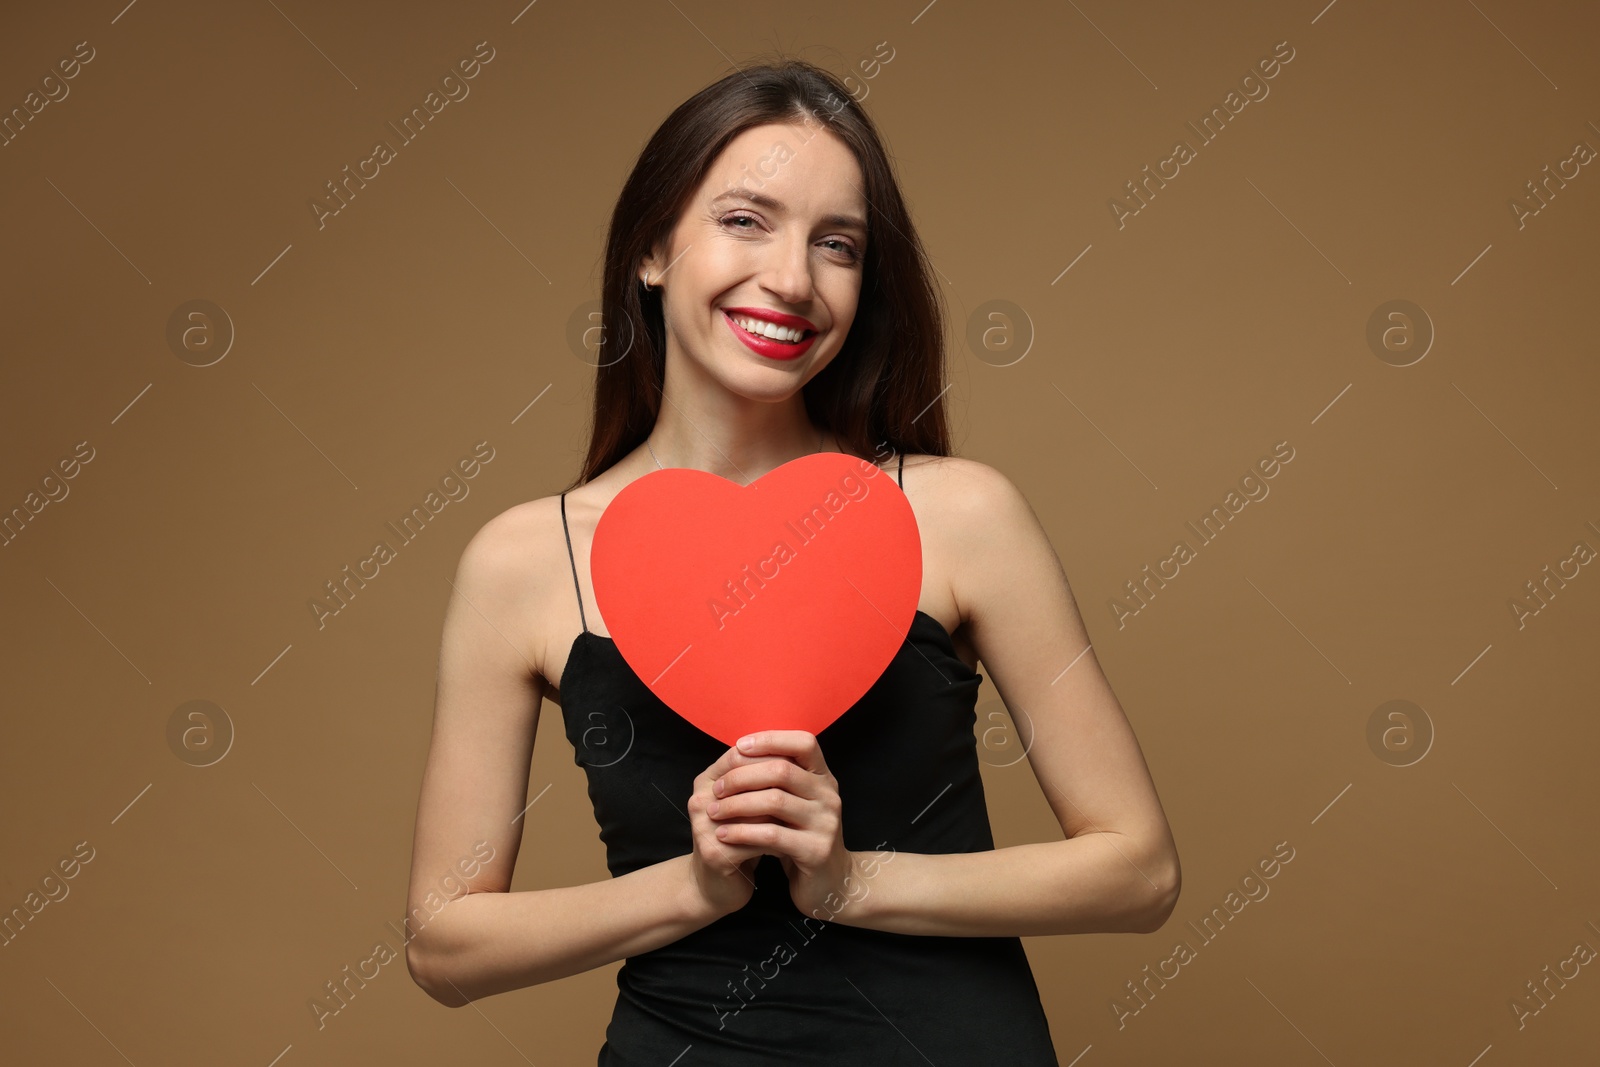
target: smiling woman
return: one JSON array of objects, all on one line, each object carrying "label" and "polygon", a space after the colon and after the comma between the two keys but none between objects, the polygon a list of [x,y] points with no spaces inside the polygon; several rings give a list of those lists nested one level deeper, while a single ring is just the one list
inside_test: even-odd
[{"label": "smiling woman", "polygon": [[[943,316],[934,276],[875,126],[834,76],[799,60],[737,69],[677,107],[645,145],[616,202],[607,239],[601,297],[603,336],[629,339],[627,351],[598,359],[591,435],[580,471],[563,492],[518,505],[489,521],[465,549],[454,581],[442,639],[433,736],[418,806],[410,896],[426,892],[427,875],[474,840],[489,840],[498,856],[406,949],[408,967],[423,990],[450,1007],[623,960],[598,1064],[1056,1065],[1044,1004],[1020,938],[1040,934],[1154,931],[1172,911],[1180,884],[1176,850],[1134,736],[1093,655],[1061,566],[1028,502],[999,471],[950,455]],[[599,520],[627,485],[673,465],[713,473],[747,488],[781,466],[817,451],[840,452],[894,477],[914,513],[922,556],[918,605],[902,644],[866,694],[819,731],[764,729],[729,746],[669,708],[622,654],[596,609],[589,563]],[[541,700],[553,700],[586,782],[611,878],[588,884],[511,892]],[[1008,704],[1028,708],[1031,765],[1064,839],[995,848],[974,737],[980,661]],[[818,692],[841,664],[815,663]]]}]

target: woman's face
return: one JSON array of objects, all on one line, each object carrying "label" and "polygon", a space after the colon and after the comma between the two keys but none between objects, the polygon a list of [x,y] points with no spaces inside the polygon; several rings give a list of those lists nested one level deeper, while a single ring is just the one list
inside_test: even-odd
[{"label": "woman's face", "polygon": [[[770,401],[788,398],[831,361],[842,347],[857,309],[867,237],[863,177],[853,153],[818,121],[751,127],[729,142],[687,204],[670,237],[670,245],[641,266],[652,286],[662,286],[669,358],[745,397]],[[748,327],[778,336],[751,336]]]}]

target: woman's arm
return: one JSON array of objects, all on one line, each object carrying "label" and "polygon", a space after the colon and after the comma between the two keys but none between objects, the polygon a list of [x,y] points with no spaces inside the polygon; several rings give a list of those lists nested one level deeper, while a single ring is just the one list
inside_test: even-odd
[{"label": "woman's arm", "polygon": [[534,546],[551,535],[561,544],[559,521],[548,498],[512,509],[488,523],[466,547],[458,567],[444,623],[432,737],[419,799],[408,899],[406,962],[415,982],[439,1002],[456,1007],[478,998],[574,974],[667,944],[713,921],[722,913],[696,884],[690,853],[599,883],[511,893],[509,889],[522,832],[534,738],[546,684],[530,661],[529,625],[535,603],[556,591],[543,588]]},{"label": "woman's arm", "polygon": [[929,501],[946,517],[936,525],[948,558],[962,561],[951,573],[952,588],[980,658],[1006,705],[1033,729],[1027,758],[1066,839],[959,854],[855,853],[861,887],[835,920],[846,924],[911,934],[1017,936],[1081,932],[1152,932],[1167,920],[1180,893],[1181,873],[1175,844],[1137,740],[1095,657],[1061,565],[1036,515],[1016,486],[992,467],[964,459],[942,459],[922,468]]}]

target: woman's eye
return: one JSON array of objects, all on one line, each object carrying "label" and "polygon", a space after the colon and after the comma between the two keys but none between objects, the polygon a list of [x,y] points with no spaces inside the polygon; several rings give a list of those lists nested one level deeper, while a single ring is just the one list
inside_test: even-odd
[{"label": "woman's eye", "polygon": [[[839,239],[828,239],[822,242],[825,246],[832,246],[832,250],[853,261],[861,259],[861,253],[849,242]],[[752,216],[740,214],[726,216],[721,219],[721,223],[732,228],[751,229],[758,225],[758,220]],[[750,226],[738,226],[737,223],[750,223]]]}]

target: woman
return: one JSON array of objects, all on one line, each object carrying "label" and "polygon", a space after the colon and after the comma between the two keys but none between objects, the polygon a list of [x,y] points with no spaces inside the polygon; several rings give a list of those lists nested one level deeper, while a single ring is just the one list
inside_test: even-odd
[{"label": "woman", "polygon": [[[420,797],[411,880],[408,968],[426,992],[448,1006],[625,960],[600,1064],[1056,1064],[1051,1038],[1020,935],[1156,930],[1179,893],[1179,858],[1136,740],[1097,664],[1062,569],[1032,509],[1005,476],[950,454],[943,402],[943,330],[936,287],[875,128],[835,78],[795,61],[736,71],[679,106],[646,145],[618,200],[608,238],[601,310],[607,327],[587,460],[568,491],[514,507],[485,525],[463,552],[444,626],[433,737]],[[824,449],[876,461],[904,488],[922,535],[924,589],[905,644],[863,699],[820,733],[761,731],[747,750],[726,747],[668,710],[630,669],[604,631],[589,579],[589,546],[600,515],[625,484],[661,467],[695,467],[746,485],[785,462]],[[612,878],[592,884],[509,893],[540,706],[555,701],[587,780]],[[1031,733],[1026,754],[1065,839],[993,849],[973,736],[979,660]],[[444,903],[426,895],[462,858],[492,846],[492,860],[470,866],[466,892]]]}]

